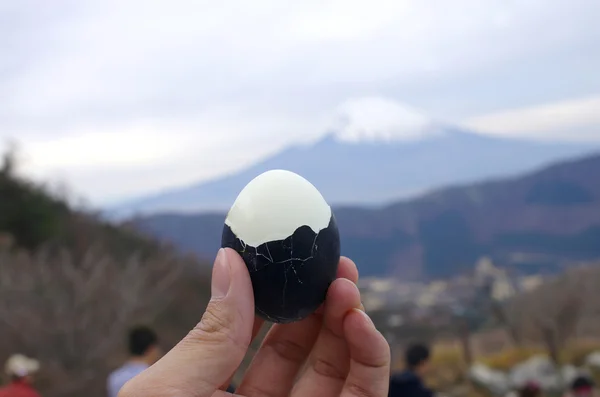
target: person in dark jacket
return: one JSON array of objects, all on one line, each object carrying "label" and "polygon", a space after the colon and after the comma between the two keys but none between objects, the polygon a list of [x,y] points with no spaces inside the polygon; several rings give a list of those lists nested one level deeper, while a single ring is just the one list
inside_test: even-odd
[{"label": "person in dark jacket", "polygon": [[414,344],[407,349],[405,353],[405,361],[406,369],[401,373],[393,375],[390,380],[389,397],[434,397],[434,392],[426,387],[423,382],[422,378],[426,372],[428,365],[430,356],[430,352],[427,346],[420,344]]},{"label": "person in dark jacket", "polygon": [[540,386],[537,382],[533,381],[528,381],[518,392],[518,396],[521,397],[538,397],[542,396],[542,391]]},{"label": "person in dark jacket", "polygon": [[594,383],[588,376],[580,375],[572,381],[570,387],[570,391],[566,396],[573,397],[593,397],[598,395],[596,392]]}]

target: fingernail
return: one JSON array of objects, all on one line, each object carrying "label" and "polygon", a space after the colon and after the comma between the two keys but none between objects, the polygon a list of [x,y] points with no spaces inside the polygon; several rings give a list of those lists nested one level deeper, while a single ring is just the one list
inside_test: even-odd
[{"label": "fingernail", "polygon": [[376,329],[376,328],[373,322],[369,316],[363,311],[362,311],[359,309],[353,309],[353,310],[361,315],[364,319],[369,327]]},{"label": "fingernail", "polygon": [[230,268],[229,264],[225,250],[221,248],[218,252],[214,265],[213,270],[211,288],[211,294],[212,298],[220,299],[226,296],[228,292],[230,284]]}]

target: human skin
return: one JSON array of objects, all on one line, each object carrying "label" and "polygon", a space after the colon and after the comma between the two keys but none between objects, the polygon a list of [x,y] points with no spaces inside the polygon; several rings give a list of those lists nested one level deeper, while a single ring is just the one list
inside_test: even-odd
[{"label": "human skin", "polygon": [[[330,286],[324,305],[314,314],[299,322],[273,325],[262,344],[234,395],[249,397],[386,397],[388,393],[390,366],[390,350],[387,342],[364,311],[357,286],[358,274],[356,266],[350,259],[341,257],[337,278]],[[221,249],[215,261],[212,278],[212,298],[201,320],[193,330],[159,361],[126,384],[118,397],[224,397],[233,395],[225,391],[233,374],[241,363],[252,340],[262,325],[262,320],[255,317],[252,287],[247,267],[237,253],[230,249]]]}]

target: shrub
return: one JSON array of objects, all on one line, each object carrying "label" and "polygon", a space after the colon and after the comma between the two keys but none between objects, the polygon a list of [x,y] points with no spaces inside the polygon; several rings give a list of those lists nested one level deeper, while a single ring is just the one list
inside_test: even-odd
[{"label": "shrub", "polygon": [[497,354],[481,359],[480,361],[491,368],[504,371],[507,371],[516,365],[536,355],[545,354],[544,350],[539,348],[511,348],[513,349],[508,349]]},{"label": "shrub", "polygon": [[[194,271],[195,264],[168,254],[142,259],[140,255],[133,253],[124,261],[117,260],[99,245],[89,247],[78,260],[70,250],[42,248],[32,253],[20,250],[0,249],[0,327],[2,334],[0,341],[0,359],[5,360],[8,355],[19,351],[41,359],[43,369],[40,375],[39,384],[44,396],[105,396],[104,382],[109,371],[122,362],[122,342],[127,328],[134,322],[141,321],[152,323],[175,310],[174,303],[181,308],[186,306],[180,300],[180,296],[206,299],[208,287],[206,276]],[[186,304],[196,308],[197,314],[183,325],[176,320],[169,328],[164,321],[157,324],[165,333],[170,328],[178,337],[188,331],[201,314],[205,300]],[[198,291],[188,289],[192,282],[203,287]]]}]

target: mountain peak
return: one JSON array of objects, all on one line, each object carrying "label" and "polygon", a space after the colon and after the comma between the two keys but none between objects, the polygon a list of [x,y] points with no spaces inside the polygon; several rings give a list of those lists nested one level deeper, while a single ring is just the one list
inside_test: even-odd
[{"label": "mountain peak", "polygon": [[331,130],[335,131],[333,135],[335,140],[345,142],[379,142],[402,141],[412,141],[430,137],[444,135],[446,130],[420,111],[411,107],[390,99],[378,97],[363,97],[348,100],[342,103],[336,110],[333,120]]}]

